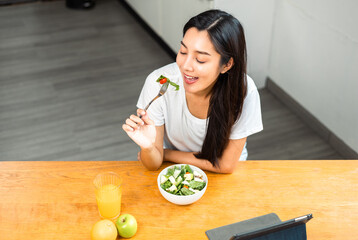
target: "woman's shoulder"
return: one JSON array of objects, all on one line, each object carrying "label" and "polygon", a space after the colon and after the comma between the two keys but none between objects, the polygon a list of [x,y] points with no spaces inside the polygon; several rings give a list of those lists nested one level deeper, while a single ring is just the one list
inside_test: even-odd
[{"label": "woman's shoulder", "polygon": [[248,75],[246,75],[247,81],[247,94],[248,94],[254,91],[257,91],[257,88],[255,83],[253,79]]}]

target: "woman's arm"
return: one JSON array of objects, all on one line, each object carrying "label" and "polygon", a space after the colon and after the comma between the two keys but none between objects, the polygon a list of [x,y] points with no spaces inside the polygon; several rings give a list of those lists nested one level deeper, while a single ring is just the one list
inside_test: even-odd
[{"label": "woman's arm", "polygon": [[164,161],[168,161],[176,163],[186,164],[190,164],[198,167],[204,170],[220,173],[232,173],[235,169],[238,161],[246,142],[246,138],[242,138],[244,139],[230,140],[229,141],[228,145],[224,151],[222,156],[219,160],[220,166],[213,166],[208,160],[204,159],[199,159],[195,157],[193,152],[184,152],[166,149],[164,151]]},{"label": "woman's arm", "polygon": [[164,125],[161,126],[157,127],[156,128],[156,137],[155,141],[153,145],[149,147],[141,147],[140,155],[139,159],[142,164],[149,170],[156,170],[162,165],[163,161],[163,147],[164,129]]},{"label": "woman's arm", "polygon": [[155,127],[154,123],[149,117],[146,112],[141,109],[137,109],[137,115],[132,115],[127,119],[125,124],[123,124],[122,128],[128,135],[141,149],[138,158],[147,169],[151,170],[157,170],[161,165],[163,161],[163,146],[164,126]]}]

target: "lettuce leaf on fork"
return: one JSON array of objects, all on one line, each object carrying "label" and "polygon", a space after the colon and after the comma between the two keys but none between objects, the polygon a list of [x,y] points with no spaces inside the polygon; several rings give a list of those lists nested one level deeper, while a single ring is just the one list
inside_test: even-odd
[{"label": "lettuce leaf on fork", "polygon": [[165,78],[166,78],[168,83],[174,87],[175,87],[175,90],[178,91],[179,89],[179,85],[178,85],[175,83],[169,80],[170,79],[162,75],[160,75],[160,77],[155,81],[157,82],[161,82],[159,81]]}]

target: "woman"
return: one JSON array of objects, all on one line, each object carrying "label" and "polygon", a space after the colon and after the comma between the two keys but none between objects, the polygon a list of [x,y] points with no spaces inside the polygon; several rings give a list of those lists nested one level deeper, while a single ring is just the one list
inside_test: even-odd
[{"label": "woman", "polygon": [[[147,78],[137,104],[137,115],[131,115],[123,125],[123,129],[134,142],[140,146],[141,150],[137,157],[147,169],[154,170],[158,169],[164,161],[194,165],[205,170],[221,173],[232,173],[239,159],[247,160],[246,140],[248,136],[262,130],[261,110],[258,91],[252,79],[246,75],[246,48],[244,32],[242,27],[238,20],[229,14],[219,10],[209,10],[190,19],[184,27],[182,39],[176,62],[163,67],[151,73]],[[161,86],[156,80],[160,75],[163,75],[180,86],[178,92],[170,85],[165,95],[154,101],[146,113],[143,109],[151,99],[156,96]]]}]

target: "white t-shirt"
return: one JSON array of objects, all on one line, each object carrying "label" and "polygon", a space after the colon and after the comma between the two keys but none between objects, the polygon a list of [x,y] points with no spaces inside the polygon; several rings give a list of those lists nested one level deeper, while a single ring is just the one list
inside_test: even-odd
[{"label": "white t-shirt", "polygon": [[[201,119],[197,118],[191,114],[187,106],[182,76],[176,63],[172,63],[154,71],[148,76],[143,87],[137,103],[137,107],[143,109],[158,93],[161,87],[160,83],[156,82],[160,75],[164,75],[180,86],[177,92],[173,86],[169,85],[167,91],[164,95],[153,102],[147,111],[149,116],[154,122],[157,127],[165,124],[164,144],[163,148],[191,152],[199,152],[201,148],[206,135],[206,127],[207,129],[206,119]],[[231,132],[230,139],[239,139],[247,137],[252,134],[259,132],[263,129],[261,114],[261,110],[259,94],[253,80],[247,75],[247,85],[248,89],[246,99],[245,97],[242,113],[240,117],[233,126]],[[246,143],[239,160],[246,160],[247,156]]]}]

